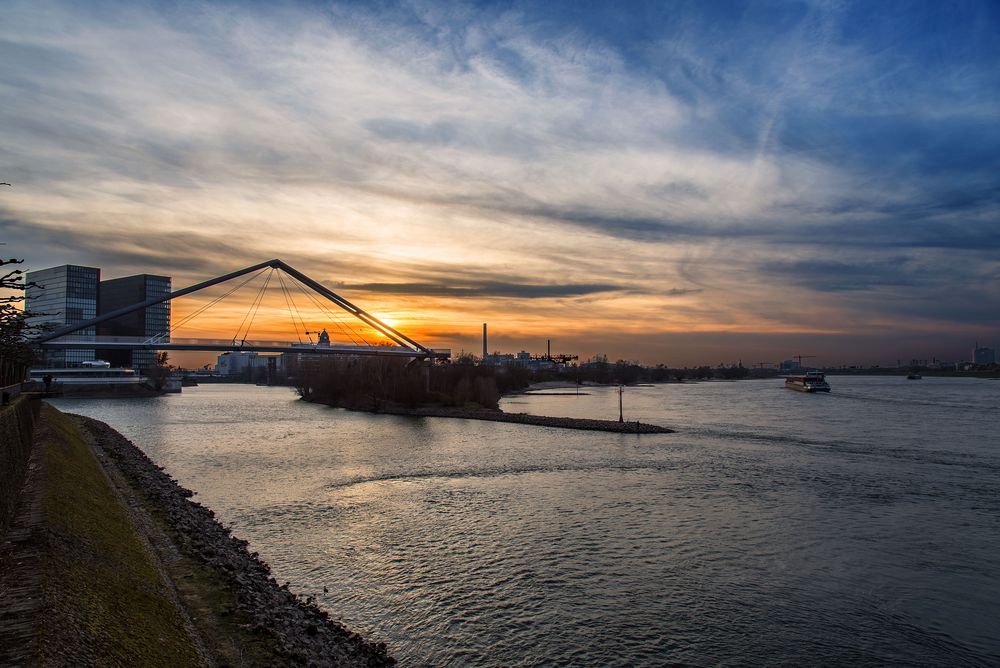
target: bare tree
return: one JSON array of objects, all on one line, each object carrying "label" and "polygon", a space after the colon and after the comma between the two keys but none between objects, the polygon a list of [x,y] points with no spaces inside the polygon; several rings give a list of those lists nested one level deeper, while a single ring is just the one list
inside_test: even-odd
[{"label": "bare tree", "polygon": [[29,284],[25,283],[24,271],[10,267],[23,263],[23,259],[0,259],[0,267],[6,267],[6,273],[0,276],[0,386],[5,386],[20,382],[25,378],[27,370],[34,361],[33,350],[27,342],[29,336],[40,331],[40,328],[30,326],[27,321],[27,314],[18,305],[25,300],[24,293]]}]

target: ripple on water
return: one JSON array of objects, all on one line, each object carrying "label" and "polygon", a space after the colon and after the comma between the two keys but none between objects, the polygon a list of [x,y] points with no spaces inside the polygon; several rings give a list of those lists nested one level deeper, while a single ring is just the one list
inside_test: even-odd
[{"label": "ripple on water", "polygon": [[[746,665],[979,665],[1000,663],[1000,556],[1000,455],[992,439],[1000,385],[935,380],[920,387],[878,379],[836,377],[833,396],[817,398],[781,389],[774,381],[629,388],[625,398],[628,417],[678,427],[680,433],[644,437],[540,430],[522,425],[354,414],[301,403],[284,390],[235,386],[192,388],[166,401],[129,403],[69,402],[67,408],[105,420],[122,430],[210,507],[273,566],[277,578],[312,596],[350,625],[386,641],[404,665]],[[516,409],[553,415],[615,417],[617,394],[593,387],[586,396],[522,395]]]}]

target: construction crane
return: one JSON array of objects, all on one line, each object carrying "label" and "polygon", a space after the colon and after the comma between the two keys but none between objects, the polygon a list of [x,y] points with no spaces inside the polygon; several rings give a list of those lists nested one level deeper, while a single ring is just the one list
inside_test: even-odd
[{"label": "construction crane", "polygon": [[801,365],[802,360],[808,358],[813,358],[818,357],[815,355],[795,355],[797,356],[792,356],[792,359],[794,359],[798,360],[799,364]]},{"label": "construction crane", "polygon": [[767,366],[773,366],[777,364],[777,362],[765,361],[760,361],[754,364],[755,367],[763,369]]},{"label": "construction crane", "polygon": [[310,343],[312,343],[311,335],[315,333],[318,337],[318,345],[330,345],[330,338],[325,328],[320,331],[306,331],[304,332],[309,338]]}]

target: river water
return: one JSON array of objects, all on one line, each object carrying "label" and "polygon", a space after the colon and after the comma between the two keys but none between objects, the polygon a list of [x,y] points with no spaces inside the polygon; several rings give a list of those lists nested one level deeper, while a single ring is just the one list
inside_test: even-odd
[{"label": "river water", "polygon": [[[351,627],[386,643],[402,665],[863,665],[1000,665],[1000,380],[833,376],[829,396],[786,391],[778,379],[625,388],[624,417],[670,426],[674,435],[620,435],[465,420],[368,415],[306,404],[288,389],[211,384],[157,399],[53,401],[58,408],[104,420],[133,440],[270,563],[277,579],[318,602]],[[617,419],[615,388],[587,388],[585,394],[541,394],[504,399],[506,411]]]}]

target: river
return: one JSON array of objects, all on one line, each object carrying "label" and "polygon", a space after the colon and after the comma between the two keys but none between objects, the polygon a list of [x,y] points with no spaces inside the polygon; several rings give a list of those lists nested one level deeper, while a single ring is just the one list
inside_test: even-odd
[{"label": "river", "polygon": [[[780,380],[692,383],[625,388],[624,417],[673,427],[674,435],[621,435],[476,421],[362,414],[301,402],[291,389],[209,384],[160,398],[121,400],[55,399],[56,407],[106,421],[135,442],[270,563],[277,579],[318,602],[349,626],[386,643],[402,665],[836,665],[1000,665],[1000,380],[832,376],[829,396],[786,391]],[[616,388],[586,388],[584,394],[538,394],[506,398],[501,405],[510,412],[617,419]]]}]

